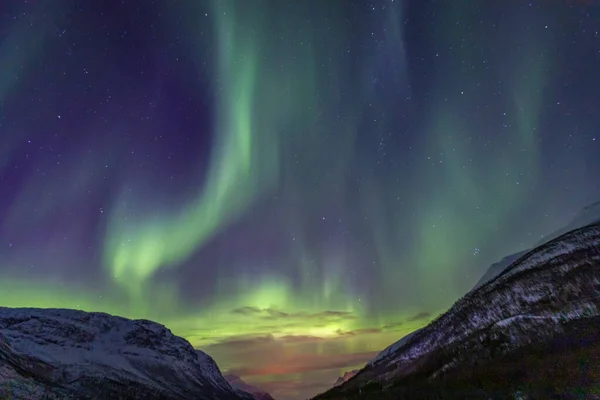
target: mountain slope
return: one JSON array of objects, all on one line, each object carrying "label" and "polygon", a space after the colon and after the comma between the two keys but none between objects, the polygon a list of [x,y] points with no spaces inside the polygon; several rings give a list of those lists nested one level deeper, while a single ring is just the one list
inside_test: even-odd
[{"label": "mountain slope", "polygon": [[[362,398],[395,398],[403,395],[407,398],[451,398],[449,393],[463,390],[456,398],[478,398],[477,391],[486,398],[495,398],[490,391],[504,391],[498,398],[520,391],[534,392],[543,391],[545,398],[559,398],[575,391],[585,391],[587,398],[592,398],[590,392],[600,386],[599,370],[600,348],[593,339],[600,328],[600,224],[593,224],[565,234],[523,255],[496,277],[467,294],[445,313],[405,340],[402,344],[370,364],[349,381],[317,398],[321,399]],[[554,378],[540,379],[541,372],[550,369],[555,372]],[[542,359],[531,355],[547,355],[546,366],[543,361],[535,365],[534,360]],[[561,360],[560,369],[550,362],[553,355]],[[529,359],[526,369],[515,369],[515,365]],[[578,379],[564,379],[566,374],[576,374]],[[504,376],[497,371],[497,366],[505,367]],[[589,365],[581,370],[580,365]]]},{"label": "mountain slope", "polygon": [[372,360],[366,364],[370,366],[380,361],[385,358],[391,354],[395,353],[398,349],[402,347],[414,336],[421,330],[419,329],[407,335],[402,338],[398,341],[389,346],[382,351]]},{"label": "mountain slope", "polygon": [[[600,201],[584,207],[571,221],[568,225],[546,236],[538,243],[534,247],[538,247],[568,232],[600,221]],[[506,256],[496,263],[492,264],[471,290],[475,290],[499,275],[514,262],[533,249],[526,249],[510,255]],[[403,346],[405,341],[418,331],[415,331],[389,346],[385,349],[373,360],[368,363],[370,365],[392,352],[396,351],[399,347]]]},{"label": "mountain slope", "polygon": [[[585,226],[599,222],[600,222],[600,201],[585,207],[564,227],[547,235],[532,248],[535,248],[541,246],[546,243],[559,237],[566,233]],[[501,273],[515,261],[533,249],[527,249],[505,257],[497,263],[492,264],[483,276],[477,283],[472,290],[479,288],[483,284],[497,276]]]},{"label": "mountain slope", "polygon": [[248,384],[239,377],[231,374],[224,375],[224,377],[231,386],[235,389],[251,394],[255,400],[274,400],[272,396],[268,393],[255,386]]},{"label": "mountain slope", "polygon": [[499,275],[514,262],[531,250],[524,250],[519,252],[506,256],[499,261],[491,265],[486,272],[480,279],[477,283],[472,290],[475,290],[487,282]]},{"label": "mountain slope", "polygon": [[187,341],[174,335],[162,325],[146,320],[131,320],[102,313],[88,313],[81,311],[60,309],[0,308],[0,398],[27,399],[156,399],[249,400],[253,397],[235,391],[222,376],[215,362],[206,354],[193,348]]},{"label": "mountain slope", "polygon": [[550,241],[555,239],[564,234],[576,229],[596,223],[600,222],[600,200],[583,208],[571,221],[568,225],[546,236],[533,247],[537,247]]}]

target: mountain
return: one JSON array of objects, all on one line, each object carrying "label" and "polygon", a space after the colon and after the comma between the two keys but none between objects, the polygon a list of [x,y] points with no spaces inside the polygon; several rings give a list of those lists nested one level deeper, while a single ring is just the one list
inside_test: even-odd
[{"label": "mountain", "polygon": [[411,399],[438,398],[534,398],[538,399],[559,398],[600,398],[600,290],[600,223],[596,222],[563,234],[521,256],[495,277],[466,294],[447,311],[425,327],[415,332],[362,369],[353,379],[321,395],[315,399],[377,399],[407,398]]},{"label": "mountain", "polygon": [[250,385],[245,382],[239,377],[231,374],[224,375],[224,377],[227,381],[234,389],[251,394],[255,400],[274,400],[272,396],[266,392],[262,390],[255,386]]},{"label": "mountain", "polygon": [[[600,221],[600,200],[582,209],[571,221],[568,225],[546,236],[538,243],[534,247],[538,247],[568,232]],[[491,265],[485,273],[475,285],[472,290],[476,290],[487,282],[499,275],[514,262],[533,249],[526,249],[510,255],[506,256],[499,261]],[[413,335],[419,331],[415,331],[389,346],[380,353],[375,359],[371,360],[368,364],[372,364],[390,353],[395,351],[400,347]]]},{"label": "mountain", "polygon": [[[546,236],[538,243],[534,247],[538,247],[568,232],[600,221],[600,200],[583,208],[571,221],[568,225]],[[533,249],[527,249],[504,257],[498,262],[492,264],[472,289],[475,290],[502,273],[507,268],[521,257]],[[391,353],[396,351],[400,347],[411,337],[418,332],[418,330],[411,333],[389,346],[381,352],[372,360],[367,364],[370,365]]]},{"label": "mountain", "polygon": [[378,362],[396,351],[403,346],[414,336],[421,330],[419,329],[405,336],[398,341],[392,344],[379,353],[375,358],[367,363],[367,365],[372,365]]},{"label": "mountain", "polygon": [[535,247],[539,246],[561,236],[566,233],[579,228],[592,224],[600,222],[600,200],[583,208],[571,221],[568,225],[544,237],[541,241],[537,243]]},{"label": "mountain", "polygon": [[146,320],[131,320],[102,313],[89,313],[77,310],[20,308],[16,309],[0,307],[0,398],[36,400],[98,399],[213,400],[252,400],[250,395],[235,391],[223,377],[213,359],[203,352],[196,350],[185,340],[174,335],[165,326]]},{"label": "mountain", "polygon": [[341,376],[337,379],[333,387],[338,386],[346,382],[353,377],[360,371],[358,370],[350,370],[352,371],[347,371]]},{"label": "mountain", "polygon": [[486,272],[480,279],[477,283],[472,290],[474,290],[478,288],[487,282],[499,275],[508,267],[514,262],[518,260],[522,256],[528,253],[529,250],[525,250],[506,256],[499,261],[491,265]]},{"label": "mountain", "polygon": [[[546,236],[533,247],[538,247],[568,232],[600,221],[600,200],[582,209],[571,221],[568,225]],[[486,282],[500,274],[502,271],[523,255],[532,250],[533,249],[527,249],[505,257],[500,261],[491,265],[486,272],[473,288],[474,289],[478,288]]]}]

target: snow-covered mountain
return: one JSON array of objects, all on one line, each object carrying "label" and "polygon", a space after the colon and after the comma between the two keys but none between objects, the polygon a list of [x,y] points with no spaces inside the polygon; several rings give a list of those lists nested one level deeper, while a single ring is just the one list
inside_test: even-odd
[{"label": "snow-covered mountain", "polygon": [[[532,248],[538,247],[568,232],[600,221],[600,200],[582,209],[571,221],[568,225],[546,236]],[[472,290],[476,290],[484,284],[499,275],[514,262],[532,250],[533,249],[526,249],[510,255],[506,256],[499,261],[491,265],[473,288]],[[399,347],[403,346],[405,342],[419,330],[411,333],[389,346],[381,352],[366,365],[371,365],[387,355],[396,351]]]},{"label": "snow-covered mountain", "polygon": [[[468,293],[437,319],[386,350],[352,379],[316,398],[323,399],[362,398],[382,398],[389,394],[401,398],[429,398],[428,390],[440,389],[440,393],[449,393],[448,385],[457,384],[463,390],[480,390],[479,395],[486,395],[480,389],[508,390],[513,394],[525,387],[532,390],[546,390],[539,398],[555,398],[556,391],[578,390],[589,398],[586,387],[599,386],[600,330],[600,223],[596,222],[564,234],[520,256],[499,274]],[[553,372],[547,376],[542,376],[549,368]],[[462,393],[455,398],[465,398],[466,394]],[[583,368],[587,359],[591,366]]]},{"label": "snow-covered mountain", "polygon": [[526,254],[529,250],[525,250],[506,256],[499,261],[491,265],[485,273],[473,288],[472,290],[475,290],[487,282],[499,275],[508,267],[514,262],[518,260],[522,256]]},{"label": "snow-covered mountain", "polygon": [[389,355],[393,353],[403,346],[415,335],[421,330],[418,329],[400,339],[400,340],[392,344],[379,353],[375,358],[367,363],[367,365],[372,365],[383,359]]},{"label": "snow-covered mountain", "polygon": [[600,222],[600,200],[583,208],[571,221],[568,225],[546,236],[533,247],[537,247],[559,237],[568,232],[591,224]]},{"label": "snow-covered mountain", "polygon": [[221,374],[217,365],[210,356],[193,348],[187,341],[174,335],[165,326],[146,320],[131,320],[102,313],[89,313],[75,310],[59,309],[8,308],[0,307],[0,398],[23,399],[145,399],[252,400],[251,396],[234,390]]},{"label": "snow-covered mountain", "polygon": [[[538,247],[553,240],[566,233],[571,231],[600,221],[600,201],[585,207],[573,218],[569,224],[562,228],[547,235],[532,248],[534,248]],[[486,282],[497,276],[501,273],[516,260],[531,250],[533,250],[530,248],[505,257],[497,263],[492,264],[486,272],[473,288],[473,290],[478,288]]]},{"label": "snow-covered mountain", "polygon": [[255,400],[274,400],[272,396],[268,393],[255,386],[248,384],[239,377],[235,375],[230,374],[226,374],[224,377],[227,381],[234,389],[242,391],[251,394]]}]

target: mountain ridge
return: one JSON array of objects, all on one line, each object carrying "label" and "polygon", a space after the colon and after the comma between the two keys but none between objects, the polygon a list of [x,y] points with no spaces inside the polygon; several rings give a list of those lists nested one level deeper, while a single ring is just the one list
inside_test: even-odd
[{"label": "mountain ridge", "polygon": [[[534,249],[547,243],[573,230],[593,224],[600,221],[600,200],[584,207],[572,218],[568,224],[563,227],[558,229],[547,235],[535,245],[531,247],[503,257],[502,259],[490,265],[486,271],[470,291],[474,291],[501,274],[520,258]],[[417,334],[421,329],[417,329],[391,344],[383,350],[373,359],[367,362],[366,366],[371,366],[378,361],[402,347],[410,338]],[[334,387],[338,385],[337,381]]]},{"label": "mountain ridge", "polygon": [[[513,263],[532,250],[559,237],[564,234],[576,229],[590,225],[596,222],[600,222],[600,200],[582,208],[570,221],[567,225],[554,231],[545,237],[534,246],[503,257],[500,261],[492,264],[486,271],[470,291],[476,290],[505,271]],[[390,353],[396,351],[399,347],[403,346],[406,341],[420,330],[420,328],[406,335],[397,341],[391,344],[383,350],[372,360],[366,364],[370,365],[384,357]]]},{"label": "mountain ridge", "polygon": [[217,365],[209,355],[192,347],[185,339],[175,336],[163,325],[147,320],[133,320],[102,313],[63,309],[15,308],[0,307],[0,360],[4,361],[0,370],[0,399],[9,396],[18,399],[85,399],[89,398],[182,400],[192,398],[204,400],[251,400],[252,396],[236,392],[223,377]]},{"label": "mountain ridge", "polygon": [[485,283],[501,273],[519,258],[530,251],[551,241],[571,231],[600,221],[600,200],[581,209],[571,220],[568,224],[563,227],[556,230],[549,234],[544,236],[541,240],[531,247],[517,252],[504,257],[499,261],[491,265],[481,278],[471,290],[477,289]]},{"label": "mountain ridge", "polygon": [[[549,342],[552,337],[559,336],[583,319],[598,316],[600,308],[600,224],[596,222],[566,233],[522,255],[499,274],[465,295],[448,310],[425,327],[402,339],[401,344],[369,364],[348,382],[321,395],[315,399],[341,399],[366,389],[373,390],[372,395],[385,396],[393,385],[399,388],[393,393],[407,395],[407,386],[428,388],[453,374],[458,375],[481,362],[512,354],[517,349]],[[420,398],[412,391],[409,398]],[[357,396],[352,398],[370,398]]]}]

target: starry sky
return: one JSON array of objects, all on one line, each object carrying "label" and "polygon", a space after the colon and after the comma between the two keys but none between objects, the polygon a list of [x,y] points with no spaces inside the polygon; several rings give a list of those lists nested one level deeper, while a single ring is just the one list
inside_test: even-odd
[{"label": "starry sky", "polygon": [[538,241],[541,236],[566,224],[580,208],[600,198],[600,2],[577,0],[549,1],[384,0],[370,1],[275,0],[47,1],[4,1],[0,6],[0,304],[9,306],[66,307],[157,320],[215,358],[221,368],[267,390],[279,400],[303,399],[329,388],[341,372],[361,366],[389,344],[427,323],[473,286],[492,262]]}]

